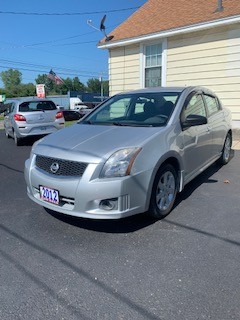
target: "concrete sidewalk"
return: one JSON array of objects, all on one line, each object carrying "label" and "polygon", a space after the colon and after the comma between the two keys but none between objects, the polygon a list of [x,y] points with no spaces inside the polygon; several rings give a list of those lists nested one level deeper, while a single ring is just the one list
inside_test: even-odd
[{"label": "concrete sidewalk", "polygon": [[240,128],[238,129],[233,129],[233,136],[232,149],[236,150],[240,150]]},{"label": "concrete sidewalk", "polygon": [[[240,150],[240,128],[238,129],[233,129],[233,136],[232,149],[236,150]],[[0,130],[4,128],[3,124],[3,120],[0,120]]]}]

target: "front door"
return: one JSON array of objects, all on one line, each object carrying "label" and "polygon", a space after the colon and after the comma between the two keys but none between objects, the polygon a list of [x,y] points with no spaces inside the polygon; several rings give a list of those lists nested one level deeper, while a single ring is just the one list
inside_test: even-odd
[{"label": "front door", "polygon": [[[208,124],[203,125],[195,126],[182,130],[183,152],[184,166],[185,180],[187,181],[198,172],[202,170],[212,157],[212,134]],[[182,113],[181,119],[184,121],[188,115],[196,115],[207,116],[205,106],[203,100],[202,95],[198,93],[192,93],[186,100]]]}]

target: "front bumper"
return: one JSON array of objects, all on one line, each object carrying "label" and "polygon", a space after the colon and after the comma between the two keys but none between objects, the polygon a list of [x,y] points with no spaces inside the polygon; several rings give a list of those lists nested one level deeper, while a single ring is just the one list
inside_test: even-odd
[{"label": "front bumper", "polygon": [[[42,206],[57,212],[73,216],[95,219],[117,219],[137,214],[148,210],[149,188],[149,184],[151,176],[151,171],[144,171],[133,176],[129,176],[121,178],[109,179],[105,179],[93,178],[99,170],[98,164],[89,164],[82,177],[61,177],[46,173],[33,165],[34,161],[27,160],[25,163],[25,178],[27,185],[27,193],[30,199]],[[59,191],[61,200],[59,205],[57,205],[43,201],[40,197],[39,188],[42,185]],[[105,204],[112,203],[110,207]]]}]

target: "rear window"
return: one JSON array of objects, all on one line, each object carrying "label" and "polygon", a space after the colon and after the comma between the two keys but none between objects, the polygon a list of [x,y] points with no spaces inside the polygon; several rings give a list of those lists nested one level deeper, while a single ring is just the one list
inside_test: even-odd
[{"label": "rear window", "polygon": [[19,105],[19,111],[22,112],[40,111],[55,110],[57,109],[56,105],[51,101],[29,101],[27,102],[23,102],[23,103]]}]

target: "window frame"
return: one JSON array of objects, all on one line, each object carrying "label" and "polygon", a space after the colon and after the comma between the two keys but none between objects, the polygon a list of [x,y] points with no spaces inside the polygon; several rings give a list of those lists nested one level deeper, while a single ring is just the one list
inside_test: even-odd
[{"label": "window frame", "polygon": [[167,68],[167,39],[163,39],[163,40],[151,42],[141,43],[140,48],[140,87],[142,88],[146,88],[146,61],[146,47],[154,45],[158,45],[158,44],[162,46],[161,61],[161,67],[160,65],[161,71],[161,82],[160,86],[166,86],[167,84],[166,80]]},{"label": "window frame", "polygon": [[[203,98],[205,105],[205,107],[207,112],[207,116],[210,117],[216,114],[222,110],[222,107],[217,97],[208,93],[203,93],[202,96],[203,94]],[[207,96],[214,99],[216,103],[217,107],[218,105],[218,110],[217,110],[212,113],[210,113],[210,109],[209,109],[207,101],[205,97]]]},{"label": "window frame", "polygon": [[203,104],[205,111],[205,115],[208,120],[208,113],[207,109],[203,95],[203,93],[198,91],[194,91],[190,93],[185,100],[185,101],[180,114],[180,121],[182,124],[185,120],[184,113],[184,111],[192,98],[196,95],[201,96]]}]

